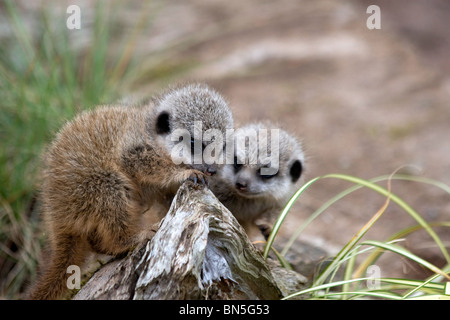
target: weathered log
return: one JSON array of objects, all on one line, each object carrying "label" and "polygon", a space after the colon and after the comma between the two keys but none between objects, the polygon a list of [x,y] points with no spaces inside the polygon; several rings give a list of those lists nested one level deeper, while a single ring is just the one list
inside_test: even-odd
[{"label": "weathered log", "polygon": [[[249,299],[279,299],[288,292],[281,292],[268,265],[260,253],[249,240],[243,229],[231,213],[222,205],[208,188],[188,182],[180,187],[166,216],[162,221],[153,239],[139,246],[123,259],[110,262],[97,271],[75,296],[74,299]],[[295,279],[300,283],[301,279],[290,274],[289,281]],[[278,282],[284,279],[278,278]]]}]

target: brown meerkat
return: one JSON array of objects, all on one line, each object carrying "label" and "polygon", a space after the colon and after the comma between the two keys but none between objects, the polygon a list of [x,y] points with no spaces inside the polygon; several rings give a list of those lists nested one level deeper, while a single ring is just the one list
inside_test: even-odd
[{"label": "brown meerkat", "polygon": [[[261,240],[270,234],[274,220],[287,202],[297,189],[304,166],[305,158],[301,144],[291,135],[284,130],[278,129],[278,139],[279,143],[275,145],[272,140],[270,127],[261,123],[253,123],[235,130],[235,147],[234,164],[226,164],[218,174],[211,181],[211,189],[217,197],[232,213],[244,228],[251,240]],[[277,161],[278,165],[274,166],[275,163],[269,163],[261,156],[263,151],[271,156],[267,158],[272,162]],[[267,132],[267,145],[261,138],[261,131]],[[244,146],[237,143],[239,137],[248,139]],[[265,172],[269,167],[273,167],[271,171]],[[273,158],[268,158],[278,156],[278,160]],[[257,138],[252,141],[251,136]]]},{"label": "brown meerkat", "polygon": [[[101,106],[91,111],[84,112],[62,127],[45,155],[41,196],[43,215],[48,234],[50,255],[29,295],[30,299],[59,299],[66,292],[67,268],[71,265],[77,265],[81,267],[87,255],[91,252],[113,255],[125,253],[141,241],[151,238],[155,231],[153,225],[161,220],[167,211],[169,203],[183,181],[188,179],[205,183],[206,176],[214,174],[218,164],[175,164],[170,151],[180,140],[173,138],[172,133],[177,129],[185,129],[194,138],[194,122],[201,121],[203,131],[213,128],[222,132],[233,127],[233,117],[227,104],[217,92],[202,84],[190,84],[167,91],[145,107]],[[187,143],[198,143],[193,139]]]}]

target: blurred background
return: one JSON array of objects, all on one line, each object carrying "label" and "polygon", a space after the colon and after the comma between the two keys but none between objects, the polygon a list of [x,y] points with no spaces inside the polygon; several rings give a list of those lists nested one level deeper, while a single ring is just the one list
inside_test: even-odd
[{"label": "blurred background", "polygon": [[[4,0],[0,5],[0,297],[17,298],[33,279],[37,261],[45,237],[39,225],[39,204],[33,200],[39,185],[40,155],[62,123],[81,110],[108,103],[130,103],[142,101],[175,83],[194,80],[208,82],[228,99],[237,125],[268,119],[297,136],[303,143],[307,157],[304,181],[329,173],[343,173],[366,179],[388,175],[400,167],[402,173],[450,184],[450,3],[444,0],[350,1],[323,0],[317,1],[284,0],[172,1],[14,1]],[[361,189],[334,204],[303,231],[292,249],[303,251],[303,262],[335,255],[381,207],[386,199],[370,190]],[[401,197],[428,222],[450,221],[450,194],[435,183],[394,180],[391,191]],[[332,197],[352,185],[338,180],[324,179],[311,186],[299,199],[289,214],[277,241],[285,242],[313,212]],[[381,218],[365,236],[372,239],[385,240],[397,232],[418,223],[392,202]],[[402,246],[440,267],[447,263],[436,244],[425,231],[418,231],[405,239]],[[382,276],[423,277],[426,273],[422,268],[403,259],[380,261]],[[365,11],[370,4],[379,5],[381,12],[381,29],[368,30],[366,23],[370,15]],[[65,12],[70,4],[80,7],[80,29],[68,29],[67,24],[74,12]],[[448,228],[438,224],[435,230],[446,247],[450,246]],[[386,180],[379,183],[386,188]]]}]

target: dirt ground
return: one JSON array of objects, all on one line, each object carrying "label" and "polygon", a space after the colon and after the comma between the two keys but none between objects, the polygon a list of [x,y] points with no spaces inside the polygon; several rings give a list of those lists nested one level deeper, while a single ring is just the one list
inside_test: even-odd
[{"label": "dirt ground", "polygon": [[[195,66],[163,83],[150,82],[140,87],[139,93],[144,94],[174,81],[200,80],[209,82],[229,99],[237,124],[268,119],[297,135],[303,142],[308,157],[304,181],[329,173],[344,173],[367,179],[391,173],[401,166],[406,166],[400,172],[431,178],[450,184],[450,76],[450,62],[448,58],[450,46],[450,4],[445,1],[292,1],[209,1],[174,1],[160,7],[142,50],[157,50],[169,54],[171,63],[190,63]],[[338,202],[310,225],[300,237],[300,241],[323,249],[330,254],[336,253],[382,206],[385,199],[372,191],[362,190]],[[401,197],[428,221],[450,220],[450,195],[434,186],[414,182],[394,181],[391,190]],[[326,201],[350,185],[336,180],[329,179],[318,182],[303,194],[291,212],[281,232],[283,238],[289,237],[310,214]],[[397,205],[391,203],[384,215],[369,232],[366,238],[384,240],[403,228],[417,223]],[[406,240],[406,247],[439,265],[444,262],[430,237],[423,231]],[[383,275],[418,275],[422,271],[401,259],[396,259],[381,271]],[[371,4],[378,4],[381,10],[381,30],[368,30],[366,9]],[[448,247],[450,239],[448,230],[436,229]]]}]

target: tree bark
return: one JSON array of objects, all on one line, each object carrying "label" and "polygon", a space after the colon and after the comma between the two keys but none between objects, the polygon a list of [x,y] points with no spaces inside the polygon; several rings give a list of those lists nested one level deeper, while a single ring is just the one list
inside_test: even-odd
[{"label": "tree bark", "polygon": [[274,272],[278,281],[275,281],[272,273],[278,266],[271,269],[260,253],[249,240],[243,229],[234,217],[217,199],[209,189],[203,186],[187,181],[179,189],[165,218],[161,221],[160,226],[153,239],[138,246],[124,258],[111,261],[96,272],[74,297],[74,299],[135,299],[139,300],[154,299],[278,299],[291,292],[294,288],[286,289],[283,284],[280,291],[278,283],[284,283],[283,276],[287,274],[289,286],[297,287],[304,280],[289,272]]}]

